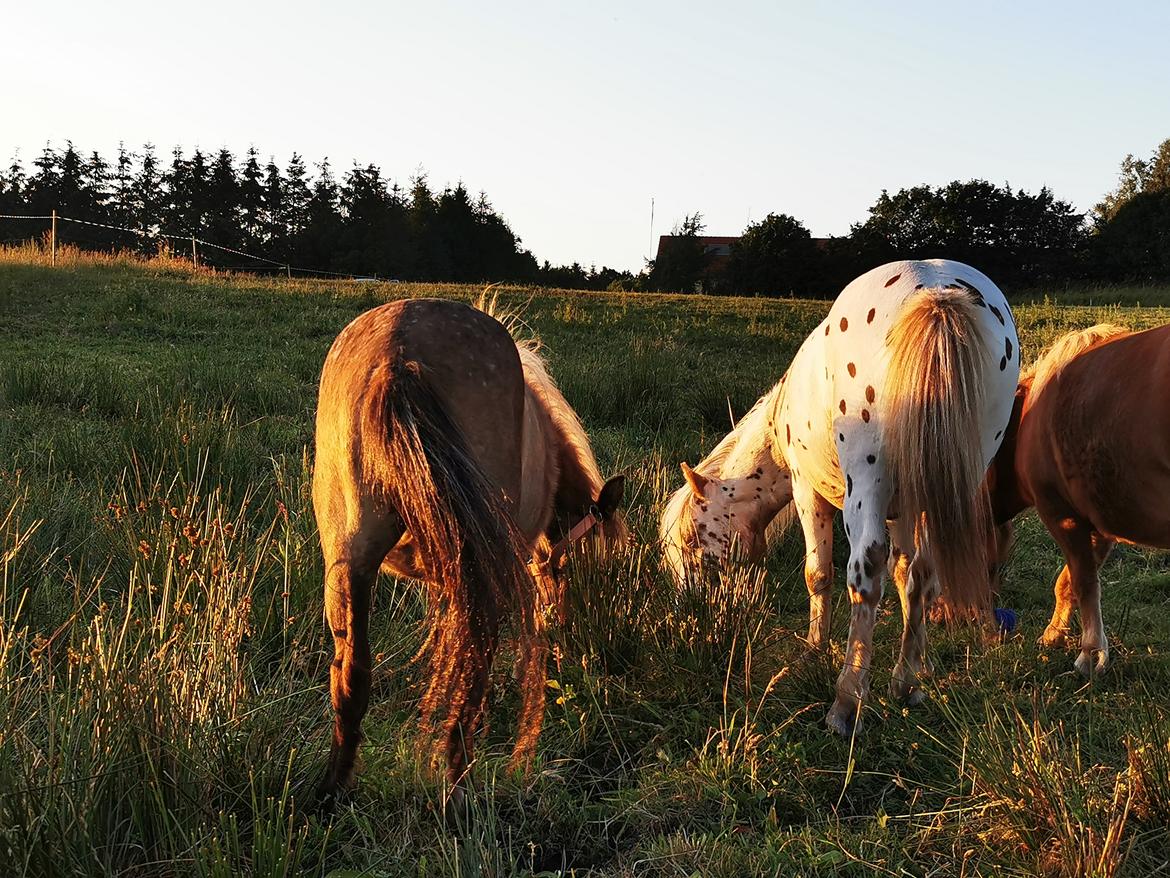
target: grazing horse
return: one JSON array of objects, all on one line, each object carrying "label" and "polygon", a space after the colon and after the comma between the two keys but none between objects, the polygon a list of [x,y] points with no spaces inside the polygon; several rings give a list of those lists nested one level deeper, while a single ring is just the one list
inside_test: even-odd
[{"label": "grazing horse", "polygon": [[525,765],[535,746],[544,713],[546,643],[541,604],[559,604],[557,568],[570,543],[593,530],[606,539],[623,539],[626,530],[616,510],[622,496],[622,477],[603,482],[582,425],[549,376],[534,345],[515,341],[507,328],[487,312],[454,301],[421,299],[392,302],[359,315],[335,339],[322,370],[318,403],[313,498],[325,563],[325,609],[336,646],[330,684],[335,718],[330,760],[321,793],[328,797],[352,784],[361,722],[368,706],[371,666],[368,626],[371,592],[378,570],[426,581],[429,599],[429,670],[421,702],[423,730],[435,743],[435,757],[446,760],[449,780],[457,785],[471,763],[473,739],[484,718],[491,670],[505,613],[516,618],[519,640],[517,667],[522,699],[513,764]]},{"label": "grazing horse", "polygon": [[994,519],[1001,535],[1010,538],[1012,518],[1032,506],[1061,549],[1067,563],[1055,583],[1055,611],[1039,642],[1052,646],[1064,644],[1073,609],[1079,605],[1082,625],[1080,652],[1074,665],[1084,676],[1104,669],[1108,661],[1108,646],[1101,615],[1098,570],[1117,541],[1170,549],[1170,427],[1170,325],[1136,333],[1106,323],[1061,337],[1022,375],[1004,442],[988,473]]},{"label": "grazing horse", "polygon": [[898,588],[904,619],[902,645],[891,688],[893,695],[915,704],[923,697],[919,682],[925,646],[924,612],[941,587],[952,613],[989,615],[989,591],[985,566],[988,517],[982,481],[1009,419],[1019,370],[1018,341],[1012,316],[1002,293],[985,275],[966,265],[943,260],[892,263],[866,273],[845,287],[826,317],[801,346],[787,373],[694,470],[682,463],[686,484],[669,500],[660,529],[668,563],[682,582],[706,559],[723,561],[735,546],[751,561],[763,557],[767,524],[792,502],[801,521],[806,547],[805,579],[810,597],[809,645],[820,648],[827,640],[832,577],[832,524],[836,509],[842,509],[850,551],[846,576],[852,608],[847,655],[826,724],[843,735],[853,731],[869,686],[873,626],[888,563]]}]

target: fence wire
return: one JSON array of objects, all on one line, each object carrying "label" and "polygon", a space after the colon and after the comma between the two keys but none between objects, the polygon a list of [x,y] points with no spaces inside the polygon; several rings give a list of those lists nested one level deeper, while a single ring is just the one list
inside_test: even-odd
[{"label": "fence wire", "polygon": [[[15,220],[23,220],[58,221],[136,235],[140,237],[153,240],[162,239],[187,243],[266,263],[275,270],[282,270],[290,275],[294,272],[306,275],[321,275],[346,279],[376,278],[374,274],[358,274],[295,266],[288,263],[211,242],[194,235],[180,235],[156,231],[137,229],[60,215],[18,215],[0,214],[0,219]],[[244,267],[213,266],[226,270],[259,271],[262,266]],[[8,243],[28,239],[14,238],[3,243]]]}]

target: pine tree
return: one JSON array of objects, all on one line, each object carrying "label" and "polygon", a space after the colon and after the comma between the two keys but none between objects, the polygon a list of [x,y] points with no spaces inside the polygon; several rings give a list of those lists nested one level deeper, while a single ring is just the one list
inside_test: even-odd
[{"label": "pine tree", "polygon": [[144,145],[139,169],[131,184],[130,219],[128,225],[144,233],[139,236],[139,247],[143,252],[147,252],[161,243],[157,237],[163,219],[166,202],[163,177],[158,167],[154,144],[148,143]]},{"label": "pine tree", "polygon": [[14,155],[6,172],[0,176],[0,213],[9,214],[22,214],[25,209],[25,197],[26,177],[18,154]]},{"label": "pine tree", "polygon": [[211,192],[211,174],[206,155],[197,146],[192,155],[188,183],[190,195],[190,212],[189,217],[190,231],[198,237],[207,237],[207,224],[214,202]]},{"label": "pine tree", "polygon": [[46,215],[58,208],[60,187],[59,155],[50,144],[46,144],[41,154],[33,163],[36,170],[28,180],[26,191],[26,204],[33,214]]},{"label": "pine tree", "polygon": [[[127,151],[123,142],[119,142],[117,157],[112,170],[110,194],[107,205],[107,216],[110,223],[123,228],[134,228],[134,191],[133,154]],[[127,232],[111,233],[118,247],[139,247],[138,235]]]},{"label": "pine tree", "polygon": [[[210,170],[208,188],[206,234],[210,242],[238,250],[244,245],[240,220],[240,186],[236,176],[234,155],[226,148],[221,147]],[[239,257],[216,251],[207,258],[217,263],[239,264]]]},{"label": "pine tree", "polygon": [[239,201],[242,230],[241,241],[244,249],[250,252],[259,252],[262,248],[264,199],[263,192],[263,174],[255,146],[249,148],[240,175],[240,194]]},{"label": "pine tree", "polygon": [[318,173],[307,208],[308,222],[303,241],[297,251],[307,265],[315,268],[336,269],[337,246],[340,238],[342,221],[338,188],[334,178],[327,158],[317,165]]},{"label": "pine tree", "polygon": [[[26,215],[32,212],[27,204],[28,182],[19,154],[15,153],[6,172],[0,180],[0,214],[15,215]],[[43,233],[44,221],[0,220],[0,243],[14,243],[35,239]]]},{"label": "pine tree", "polygon": [[[110,189],[111,179],[110,166],[98,152],[94,151],[83,165],[81,189],[79,195],[78,209],[82,218],[109,226],[111,193]],[[97,227],[88,227],[89,236],[96,245],[105,249],[112,249],[120,244],[119,234],[110,229]]]},{"label": "pine tree", "polygon": [[263,209],[262,213],[263,223],[262,227],[263,251],[269,258],[280,259],[284,257],[287,244],[287,236],[288,232],[285,215],[284,194],[284,181],[279,168],[271,157],[265,169],[262,197]]},{"label": "pine tree", "polygon": [[61,153],[59,161],[58,212],[66,216],[86,218],[91,214],[94,200],[97,193],[89,191],[87,187],[87,172],[86,163],[71,141],[67,140],[65,150]]},{"label": "pine tree", "polygon": [[284,258],[291,259],[303,242],[303,238],[310,222],[309,205],[312,195],[304,162],[298,154],[294,153],[291,158],[285,176],[283,195],[285,223],[285,245]]},{"label": "pine tree", "polygon": [[425,171],[419,169],[411,182],[410,207],[410,218],[412,233],[418,253],[416,271],[418,279],[433,280],[451,276],[451,255],[437,222],[437,202],[430,188]]},{"label": "pine tree", "polygon": [[172,160],[170,166],[162,176],[165,198],[162,214],[162,229],[164,233],[177,235],[192,234],[194,230],[190,218],[192,210],[192,189],[190,183],[190,162],[185,159],[181,148],[177,146],[172,150]]}]

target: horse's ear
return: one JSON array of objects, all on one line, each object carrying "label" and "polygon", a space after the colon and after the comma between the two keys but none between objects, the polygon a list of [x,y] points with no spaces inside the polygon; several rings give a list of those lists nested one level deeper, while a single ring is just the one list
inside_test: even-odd
[{"label": "horse's ear", "polygon": [[599,493],[596,504],[604,520],[610,519],[618,510],[623,498],[625,475],[617,475],[607,480]]},{"label": "horse's ear", "polygon": [[698,499],[705,499],[705,489],[709,481],[709,479],[691,468],[688,463],[682,462],[680,466],[684,476],[692,492]]}]

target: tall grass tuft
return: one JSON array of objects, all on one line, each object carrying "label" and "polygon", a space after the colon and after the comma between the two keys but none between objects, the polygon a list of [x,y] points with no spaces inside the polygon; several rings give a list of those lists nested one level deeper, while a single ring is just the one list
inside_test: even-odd
[{"label": "tall grass tuft", "polygon": [[1165,828],[1170,827],[1170,719],[1156,706],[1158,702],[1151,696],[1143,710],[1144,715],[1134,731],[1125,741],[1130,784],[1133,796],[1133,809],[1136,816],[1149,825]]},{"label": "tall grass tuft", "polygon": [[[307,732],[320,715],[319,683],[304,676],[318,639],[315,623],[284,613],[279,589],[273,588],[271,559],[281,527],[280,518],[255,515],[256,497],[229,507],[217,491],[128,477],[109,507],[104,538],[125,566],[125,588],[110,588],[122,565],[116,563],[77,582],[65,620],[53,630],[38,630],[23,611],[38,587],[13,580],[33,524],[22,524],[23,510],[10,510],[3,523],[4,591],[0,596],[1,716],[0,751],[0,860],[27,874],[118,872],[159,862],[193,858],[229,822],[247,836],[266,831],[265,852],[283,844],[298,857],[303,834],[286,815],[274,824],[272,799],[291,813],[298,797],[288,778],[309,778]],[[253,653],[278,655],[276,662],[253,662]]]},{"label": "tall grass tuft", "polygon": [[[983,706],[983,722],[967,726],[972,729],[963,758],[976,796],[981,800],[981,835],[985,841],[998,847],[1013,847],[1032,861],[1037,873],[1065,878],[1112,878],[1120,873],[1133,836],[1125,831],[1132,812],[1132,790],[1124,773],[1093,760],[1085,753],[1081,738],[1060,723],[1049,723],[1037,704],[1030,718],[1014,708],[1000,709],[989,703]],[[962,709],[950,713],[953,719]]]},{"label": "tall grass tuft", "polygon": [[665,651],[677,666],[693,673],[722,674],[729,664],[737,664],[750,644],[760,644],[766,640],[765,633],[775,628],[775,608],[767,584],[767,571],[759,567],[726,565],[703,576],[692,577],[681,587],[663,614],[661,625],[666,636],[659,639]]}]

